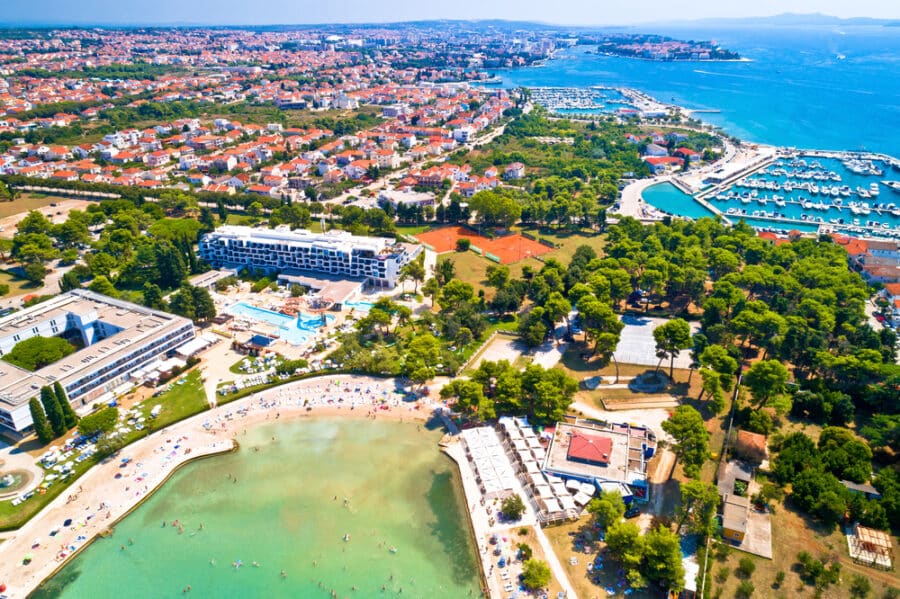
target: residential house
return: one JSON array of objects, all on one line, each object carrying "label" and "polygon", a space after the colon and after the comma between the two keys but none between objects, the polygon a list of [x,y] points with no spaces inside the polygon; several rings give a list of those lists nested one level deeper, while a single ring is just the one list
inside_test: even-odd
[{"label": "residential house", "polygon": [[646,146],[644,153],[645,156],[660,157],[668,156],[668,152],[666,148],[656,143],[651,143]]},{"label": "residential house", "polygon": [[520,162],[514,162],[507,166],[504,172],[504,177],[507,179],[520,179],[524,177],[525,173],[525,165]]}]

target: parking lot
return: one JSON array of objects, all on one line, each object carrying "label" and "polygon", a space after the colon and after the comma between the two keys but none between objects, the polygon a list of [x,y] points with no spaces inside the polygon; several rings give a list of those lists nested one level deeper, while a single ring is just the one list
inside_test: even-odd
[{"label": "parking lot", "polygon": [[[660,362],[656,354],[656,344],[653,334],[653,330],[668,321],[666,319],[646,317],[638,315],[626,315],[620,318],[625,325],[621,334],[621,339],[614,354],[615,358],[619,363],[655,366]],[[689,350],[684,350],[674,360],[675,368],[689,368],[691,361]],[[699,323],[692,321],[691,326],[692,334],[699,330]],[[665,360],[664,365],[668,365],[668,360]]]}]

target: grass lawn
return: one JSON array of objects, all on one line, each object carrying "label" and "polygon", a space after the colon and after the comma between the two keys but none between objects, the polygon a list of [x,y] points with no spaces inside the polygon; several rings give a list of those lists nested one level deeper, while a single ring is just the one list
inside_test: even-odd
[{"label": "grass lawn", "polygon": [[258,217],[252,217],[247,215],[241,214],[231,213],[231,212],[227,215],[226,224],[231,225],[246,225],[251,226],[260,220]]},{"label": "grass lawn", "polygon": [[[863,575],[869,579],[874,590],[870,597],[880,598],[887,587],[899,587],[896,572],[885,572],[854,563],[849,557],[846,540],[841,530],[837,527],[831,529],[811,520],[779,503],[773,502],[772,525],[773,560],[767,560],[733,549],[724,559],[716,558],[716,551],[711,552],[710,559],[713,563],[707,583],[715,598],[721,589],[721,597],[734,597],[736,589],[741,582],[737,569],[740,560],[745,557],[751,558],[756,567],[749,579],[755,588],[754,597],[815,597],[816,593],[813,587],[805,584],[793,569],[797,554],[802,551],[806,551],[816,558],[840,559],[842,570],[840,583],[827,588],[821,596],[827,598],[842,598],[850,596],[850,585],[854,574]],[[780,587],[775,588],[775,579],[778,571],[783,571],[786,577]],[[895,564],[898,557],[898,551],[895,538],[894,556]]]},{"label": "grass lawn", "polygon": [[0,271],[0,284],[4,284],[9,285],[10,290],[7,296],[12,296],[26,294],[41,287],[36,287],[33,283],[8,271]]},{"label": "grass lawn", "polygon": [[[150,433],[205,410],[208,406],[199,371],[195,370],[184,376],[185,383],[181,384],[171,383],[167,391],[156,397],[151,397],[134,407],[146,416],[150,425],[142,431],[133,431],[125,437],[126,445],[146,436]],[[90,468],[99,461],[96,455],[75,465],[72,475],[64,482],[56,481],[44,495],[37,494],[18,506],[13,506],[11,502],[0,502],[0,530],[9,530],[21,527],[52,500],[64,492]],[[156,419],[149,419],[149,413],[155,405],[161,405],[161,411]]]},{"label": "grass lawn", "polygon": [[18,197],[12,201],[4,201],[0,202],[0,218],[3,218],[31,210],[34,210],[48,206],[52,203],[57,203],[66,199],[71,199],[66,197],[49,195],[42,193],[20,193]]},{"label": "grass lawn", "polygon": [[[551,229],[545,229],[539,235],[556,243],[559,247],[541,256],[544,260],[552,258],[559,260],[565,265],[570,261],[578,245],[587,245],[592,246],[599,255],[605,243],[605,235],[582,232],[557,232]],[[485,280],[487,268],[495,263],[470,251],[466,252],[450,252],[439,255],[438,260],[443,261],[449,260],[453,262],[456,268],[456,278],[472,285],[477,290],[484,289],[489,298],[493,296],[494,291],[486,286]],[[535,258],[527,258],[508,265],[511,277],[520,278],[522,274],[522,269],[526,264],[536,271],[542,269],[543,263]],[[537,235],[537,228],[525,228],[524,231]]]},{"label": "grass lawn", "polygon": [[[196,369],[168,384],[168,390],[156,397],[149,397],[135,407],[149,418],[149,413],[155,405],[161,405],[160,414],[153,421],[153,428],[157,430],[166,426],[194,415],[209,408],[200,372]],[[184,380],[184,384],[177,384],[178,380]]]},{"label": "grass lawn", "polygon": [[429,225],[396,225],[397,232],[412,236],[425,232],[433,228]]}]

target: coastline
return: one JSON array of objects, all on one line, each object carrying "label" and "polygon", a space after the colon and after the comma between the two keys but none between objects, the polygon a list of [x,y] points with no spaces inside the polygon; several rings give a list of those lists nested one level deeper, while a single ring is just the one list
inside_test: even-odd
[{"label": "coastline", "polygon": [[620,58],[645,61],[650,62],[671,63],[675,62],[688,63],[745,63],[754,62],[751,58],[743,57],[732,59],[696,59],[692,58],[678,59],[663,59],[604,52],[591,52],[588,54],[612,58]]},{"label": "coastline", "polygon": [[[11,598],[28,597],[46,580],[50,578],[99,536],[123,519],[166,483],[176,470],[193,461],[237,450],[239,436],[249,427],[278,420],[341,418],[403,420],[422,423],[430,420],[436,406],[427,398],[418,402],[405,402],[388,394],[395,380],[352,375],[328,375],[299,381],[267,390],[206,411],[153,434],[127,447],[90,470],[79,480],[77,489],[60,495],[1,545],[0,580],[8,586],[7,595]],[[122,458],[130,459],[127,471],[120,468]],[[34,557],[28,566],[23,563],[23,557],[30,554]],[[62,523],[71,518],[72,524],[63,528]],[[38,546],[33,546],[33,539],[43,539]],[[125,472],[121,479],[114,477]]]}]

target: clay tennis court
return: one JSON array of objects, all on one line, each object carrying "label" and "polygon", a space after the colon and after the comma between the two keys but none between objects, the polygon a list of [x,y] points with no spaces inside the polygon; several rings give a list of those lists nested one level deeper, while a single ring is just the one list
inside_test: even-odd
[{"label": "clay tennis court", "polygon": [[553,250],[552,248],[517,234],[504,236],[491,239],[477,234],[461,226],[450,226],[441,228],[415,235],[417,239],[433,247],[437,253],[442,253],[455,250],[457,240],[461,238],[469,238],[472,245],[480,248],[485,252],[497,256],[503,264],[510,264],[526,258],[544,254]]}]

